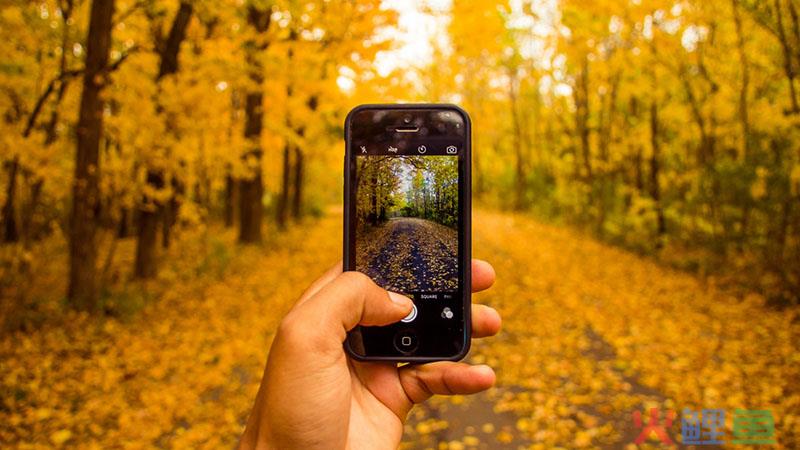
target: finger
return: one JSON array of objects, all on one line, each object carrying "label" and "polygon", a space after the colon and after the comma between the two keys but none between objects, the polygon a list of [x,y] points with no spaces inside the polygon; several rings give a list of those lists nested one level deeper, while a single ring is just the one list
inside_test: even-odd
[{"label": "finger", "polygon": [[319,278],[312,283],[301,296],[294,306],[297,306],[304,302],[317,293],[321,289],[335,279],[338,275],[342,273],[343,264],[341,260],[328,270]]},{"label": "finger", "polygon": [[472,394],[483,391],[494,385],[496,377],[494,372],[489,366],[483,365],[473,366],[465,363],[447,362],[438,362],[422,365],[407,365],[400,368],[399,373],[401,384],[411,403],[421,403],[435,394],[445,395],[466,394]]},{"label": "finger", "polygon": [[393,292],[389,292],[378,286],[367,276],[358,272],[344,272],[326,285],[302,304],[297,306],[284,320],[289,322],[298,332],[304,332],[311,336],[321,337],[339,350],[346,337],[346,333],[357,325],[374,326],[386,325],[396,322],[406,316],[412,310],[412,301],[407,297]]},{"label": "finger", "polygon": [[[478,259],[472,259],[472,288],[473,292],[479,292],[487,289],[493,285],[496,275],[494,269],[488,262]],[[343,262],[339,261],[324,274],[312,283],[310,287],[304,292],[295,305],[299,305],[315,294],[322,288],[342,273]]]},{"label": "finger", "polygon": [[488,262],[478,259],[472,259],[472,292],[479,292],[487,289],[493,285],[496,277],[493,267]]},{"label": "finger", "polygon": [[471,311],[472,325],[472,338],[481,338],[495,335],[500,331],[502,321],[498,312],[494,309],[488,306],[479,304],[474,304]]}]

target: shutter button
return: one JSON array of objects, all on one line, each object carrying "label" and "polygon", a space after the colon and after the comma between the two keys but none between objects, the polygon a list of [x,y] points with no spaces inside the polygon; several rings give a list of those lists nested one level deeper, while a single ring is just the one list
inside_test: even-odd
[{"label": "shutter button", "polygon": [[418,311],[416,306],[413,302],[412,304],[412,308],[411,312],[404,318],[400,320],[402,321],[400,322],[407,323],[411,322],[415,320],[418,314]]}]

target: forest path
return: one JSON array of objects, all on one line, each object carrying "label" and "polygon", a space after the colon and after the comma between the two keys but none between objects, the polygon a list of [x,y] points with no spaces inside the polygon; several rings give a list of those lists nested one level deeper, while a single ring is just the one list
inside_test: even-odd
[{"label": "forest path", "polygon": [[368,239],[377,239],[376,245],[371,245],[359,259],[359,261],[369,261],[367,272],[378,284],[399,292],[455,290],[457,286],[457,275],[458,236],[456,230],[431,221],[419,218],[400,217],[392,218],[370,231],[373,235]]},{"label": "forest path", "polygon": [[[406,427],[406,448],[582,448],[631,449],[640,430],[633,425],[632,413],[658,407],[663,415],[670,408],[680,416],[683,409],[723,409],[728,417],[722,441],[732,443],[732,416],[738,408],[770,410],[776,421],[774,439],[784,448],[799,448],[800,439],[800,315],[795,311],[775,311],[765,307],[763,298],[752,294],[739,299],[695,277],[564,228],[543,224],[523,215],[477,211],[473,218],[473,256],[491,261],[497,272],[497,283],[491,290],[473,296],[473,302],[489,304],[500,311],[505,325],[496,338],[475,341],[468,360],[474,363],[486,363],[497,369],[498,387],[477,396],[440,398],[412,412],[412,419]],[[674,441],[681,441],[680,419],[675,420],[669,434]]]},{"label": "forest path", "polygon": [[[631,412],[645,408],[720,408],[732,415],[737,408],[770,410],[774,416],[778,448],[800,447],[800,322],[795,312],[768,310],[758,296],[735,298],[689,275],[664,268],[648,260],[565,229],[542,224],[523,215],[476,211],[474,217],[474,256],[491,261],[499,274],[494,288],[474,296],[474,302],[490,304],[503,314],[504,330],[495,338],[475,341],[468,360],[493,366],[498,374],[498,386],[480,396],[439,398],[412,410],[403,445],[408,448],[629,448],[637,432],[631,425]],[[132,318],[99,320],[74,312],[66,322],[4,337],[0,341],[0,400],[0,440],[7,447],[52,447],[56,441],[83,447],[231,448],[235,444],[257,389],[269,345],[280,319],[310,282],[341,257],[341,214],[335,213],[291,229],[261,247],[236,247],[230,231],[215,237],[235,254],[221,278],[189,268],[178,270],[163,268],[160,281],[170,289]],[[678,420],[671,430],[672,439],[680,439]],[[731,441],[730,428],[723,439]]]}]

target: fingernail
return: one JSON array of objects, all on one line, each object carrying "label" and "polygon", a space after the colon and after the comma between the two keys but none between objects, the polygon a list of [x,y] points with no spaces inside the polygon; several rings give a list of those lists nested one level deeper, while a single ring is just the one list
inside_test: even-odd
[{"label": "fingernail", "polygon": [[390,298],[395,304],[403,306],[407,306],[411,301],[409,298],[401,294],[390,291],[388,291],[388,294]]},{"label": "fingernail", "polygon": [[480,364],[480,365],[473,366],[473,370],[474,370],[481,373],[485,375],[492,375],[494,374],[494,370],[489,366],[484,364]]}]

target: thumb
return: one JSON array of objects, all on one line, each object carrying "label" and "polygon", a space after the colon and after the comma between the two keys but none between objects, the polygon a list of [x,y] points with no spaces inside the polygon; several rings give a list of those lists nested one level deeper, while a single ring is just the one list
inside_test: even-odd
[{"label": "thumb", "polygon": [[310,328],[308,332],[313,335],[323,332],[328,339],[336,338],[335,345],[340,347],[346,338],[346,333],[358,325],[373,326],[387,325],[398,321],[410,313],[412,309],[412,301],[406,296],[385,290],[377,285],[367,276],[359,272],[344,272],[338,276],[306,301],[297,306],[291,314],[295,314],[303,318],[302,322]]}]

